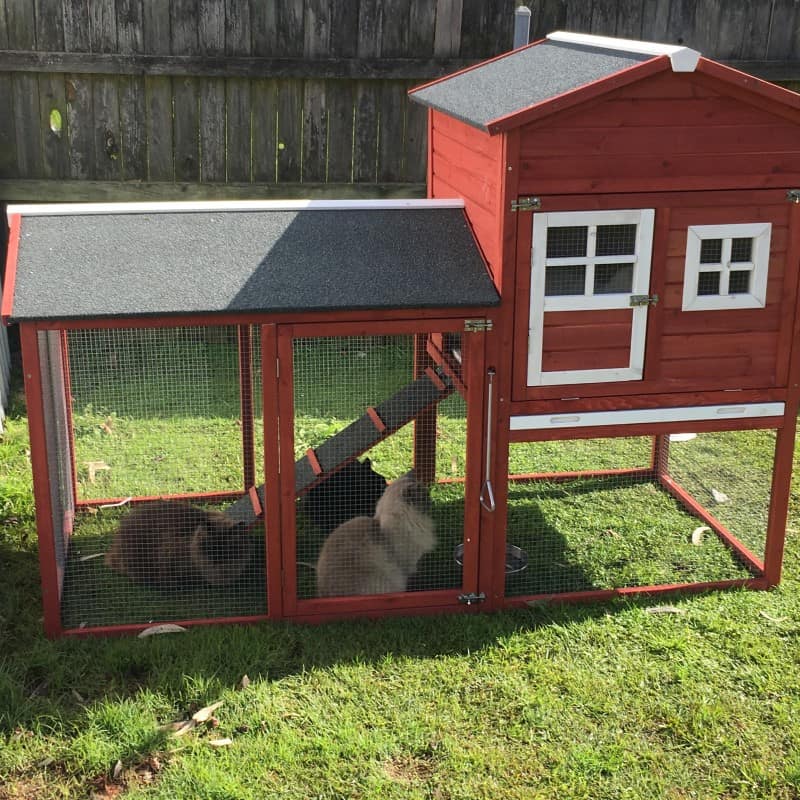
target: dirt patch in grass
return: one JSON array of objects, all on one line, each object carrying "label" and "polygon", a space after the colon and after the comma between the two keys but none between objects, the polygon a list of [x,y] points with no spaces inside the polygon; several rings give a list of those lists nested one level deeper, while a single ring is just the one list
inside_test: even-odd
[{"label": "dirt patch in grass", "polygon": [[424,782],[432,778],[435,771],[434,766],[429,758],[415,756],[403,755],[388,760],[384,765],[384,769],[388,777],[399,783],[406,784],[415,784]]},{"label": "dirt patch in grass", "polygon": [[13,779],[12,782],[0,784],[0,800],[42,800],[42,798],[48,797],[47,785],[44,780],[38,778],[36,779],[22,778],[24,779]]}]

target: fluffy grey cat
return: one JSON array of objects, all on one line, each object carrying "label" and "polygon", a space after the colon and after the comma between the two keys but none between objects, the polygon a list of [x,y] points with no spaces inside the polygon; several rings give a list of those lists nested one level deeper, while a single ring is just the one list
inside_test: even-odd
[{"label": "fluffy grey cat", "polygon": [[434,524],[430,516],[431,503],[426,489],[415,480],[411,473],[389,484],[377,504],[374,517],[355,517],[340,525],[325,541],[316,565],[317,595],[323,597],[374,594],[405,591],[409,577],[415,572],[419,560],[436,547]]}]

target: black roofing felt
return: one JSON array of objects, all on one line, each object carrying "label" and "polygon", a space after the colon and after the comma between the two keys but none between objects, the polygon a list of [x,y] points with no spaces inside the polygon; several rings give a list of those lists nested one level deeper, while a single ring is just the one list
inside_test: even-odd
[{"label": "black roofing felt", "polygon": [[488,130],[489,123],[644,62],[651,60],[654,56],[631,52],[615,51],[582,45],[547,41],[509,54],[412,92],[410,96],[417,101],[483,130]]},{"label": "black roofing felt", "polygon": [[200,212],[22,217],[12,320],[70,320],[159,315],[441,308],[497,305],[499,299],[461,209],[345,210]]}]

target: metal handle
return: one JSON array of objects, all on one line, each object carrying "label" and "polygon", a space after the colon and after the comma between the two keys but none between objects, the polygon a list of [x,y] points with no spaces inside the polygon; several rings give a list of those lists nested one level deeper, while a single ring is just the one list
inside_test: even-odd
[{"label": "metal handle", "polygon": [[491,479],[492,439],[492,419],[493,397],[493,382],[496,371],[492,366],[487,370],[488,380],[488,390],[486,424],[486,454],[484,478],[484,482],[479,496],[479,500],[484,509],[489,512],[494,512],[496,508],[495,499]]}]

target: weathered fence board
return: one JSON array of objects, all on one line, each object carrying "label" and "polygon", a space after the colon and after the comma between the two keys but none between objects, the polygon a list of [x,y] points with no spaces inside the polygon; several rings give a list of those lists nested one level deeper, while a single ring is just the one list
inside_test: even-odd
[{"label": "weathered fence board", "polygon": [[[113,182],[152,193],[156,182],[178,182],[184,192],[191,186],[235,187],[242,193],[250,184],[291,185],[356,184],[379,194],[393,184],[412,183],[418,192],[425,178],[426,112],[406,99],[407,88],[510,48],[516,0],[282,0],[0,0],[0,162],[0,198],[15,197],[12,181],[58,180],[63,184],[51,192],[66,193],[72,181]],[[777,81],[800,77],[800,6],[796,0],[535,0],[531,5],[532,40],[556,29],[683,43]],[[50,130],[52,111],[61,114],[61,130]]]}]

